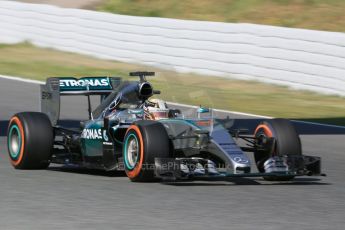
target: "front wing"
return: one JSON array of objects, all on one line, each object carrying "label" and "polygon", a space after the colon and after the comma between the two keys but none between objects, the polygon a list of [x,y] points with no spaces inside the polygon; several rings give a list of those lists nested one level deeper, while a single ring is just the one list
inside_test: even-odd
[{"label": "front wing", "polygon": [[170,180],[190,179],[224,177],[280,177],[278,178],[301,176],[324,176],[326,175],[321,173],[321,158],[313,156],[301,156],[285,156],[280,159],[288,166],[286,170],[279,170],[276,166],[275,170],[271,170],[267,169],[266,172],[257,172],[241,173],[231,172],[231,169],[225,168],[219,169],[209,165],[211,161],[200,158],[155,158],[155,176],[158,178]]}]

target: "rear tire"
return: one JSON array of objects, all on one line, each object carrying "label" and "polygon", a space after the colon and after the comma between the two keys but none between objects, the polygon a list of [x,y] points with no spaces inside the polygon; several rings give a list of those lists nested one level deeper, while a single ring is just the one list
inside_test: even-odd
[{"label": "rear tire", "polygon": [[13,115],[9,123],[7,135],[7,143],[8,151],[11,163],[16,169],[44,169],[48,167],[50,163],[51,152],[53,145],[53,129],[47,115],[39,112],[24,112]]},{"label": "rear tire", "polygon": [[[294,127],[290,121],[285,119],[273,119],[262,122],[256,129],[254,135],[257,142],[260,136],[269,137],[269,138],[274,137],[276,142],[273,151],[255,151],[254,155],[257,167],[260,172],[265,172],[264,167],[264,162],[269,158],[273,156],[296,155],[302,155],[301,141]],[[263,179],[271,181],[285,181],[292,180],[295,176],[285,176],[281,177],[277,176],[267,176]]]},{"label": "rear tire", "polygon": [[130,126],[127,131],[124,139],[123,152],[124,165],[125,171],[130,180],[134,182],[147,182],[155,180],[154,176],[155,160],[156,157],[165,158],[169,158],[169,140],[168,135],[164,127],[161,123],[154,121],[146,120],[142,120],[144,121],[139,121]]}]

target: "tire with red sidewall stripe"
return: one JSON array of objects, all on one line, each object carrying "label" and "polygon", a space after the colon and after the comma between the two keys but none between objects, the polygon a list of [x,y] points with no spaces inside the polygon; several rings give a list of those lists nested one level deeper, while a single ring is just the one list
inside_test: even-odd
[{"label": "tire with red sidewall stripe", "polygon": [[17,169],[43,169],[49,166],[53,144],[53,129],[49,119],[46,114],[35,112],[25,112],[16,114],[10,119],[7,135],[7,144],[10,161],[13,166]]},{"label": "tire with red sidewall stripe", "polygon": [[156,157],[163,158],[169,158],[169,140],[168,135],[164,127],[160,122],[147,120],[143,120],[133,123],[128,129],[125,136],[124,140],[123,149],[123,153],[124,165],[125,171],[130,180],[136,182],[143,182],[154,181],[154,165]]},{"label": "tire with red sidewall stripe", "polygon": [[[296,155],[302,155],[302,151],[300,138],[291,122],[285,119],[274,119],[270,120],[264,121],[258,125],[254,133],[257,142],[262,138],[262,136],[270,138],[275,138],[275,145],[273,151],[255,151],[254,156],[256,163],[259,172],[265,172],[264,167],[264,162],[269,158],[273,156]],[[289,177],[273,177],[269,176],[263,178],[267,180],[274,181],[290,180],[294,178],[293,176]]]}]

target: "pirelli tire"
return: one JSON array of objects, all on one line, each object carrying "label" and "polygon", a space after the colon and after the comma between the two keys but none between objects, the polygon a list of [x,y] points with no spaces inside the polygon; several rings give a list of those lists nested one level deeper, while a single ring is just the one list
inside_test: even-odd
[{"label": "pirelli tire", "polygon": [[[285,119],[272,119],[270,120],[264,121],[260,124],[257,127],[254,134],[256,140],[260,140],[260,136],[264,136],[270,138],[274,137],[275,141],[275,145],[273,151],[255,151],[254,156],[256,163],[259,172],[265,172],[264,167],[264,162],[269,158],[273,156],[294,155],[302,155],[302,150],[300,138],[291,122]],[[281,176],[283,177],[275,176],[267,176],[263,179],[271,181],[283,181],[292,180],[295,176]]]},{"label": "pirelli tire", "polygon": [[14,115],[10,120],[7,133],[7,144],[10,161],[14,168],[19,169],[44,169],[49,166],[53,144],[53,129],[49,119],[46,114],[35,112],[22,112]]},{"label": "pirelli tire", "polygon": [[125,135],[123,147],[123,153],[124,165],[125,171],[129,179],[134,182],[149,182],[155,180],[154,172],[155,162],[155,157],[164,158],[169,158],[169,140],[167,132],[162,123],[155,121],[147,120],[143,120],[133,123],[128,129]]}]

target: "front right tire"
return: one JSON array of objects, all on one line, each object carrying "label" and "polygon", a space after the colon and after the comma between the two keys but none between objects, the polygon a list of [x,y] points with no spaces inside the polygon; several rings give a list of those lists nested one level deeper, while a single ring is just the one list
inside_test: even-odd
[{"label": "front right tire", "polygon": [[[291,122],[285,119],[272,119],[263,122],[257,126],[254,135],[257,142],[266,138],[275,138],[275,146],[273,146],[273,151],[254,151],[254,156],[256,163],[259,172],[265,172],[264,168],[264,164],[267,159],[274,156],[295,155],[302,155],[302,150],[300,138]],[[271,181],[283,181],[292,180],[295,176],[265,176],[263,179]]]}]

